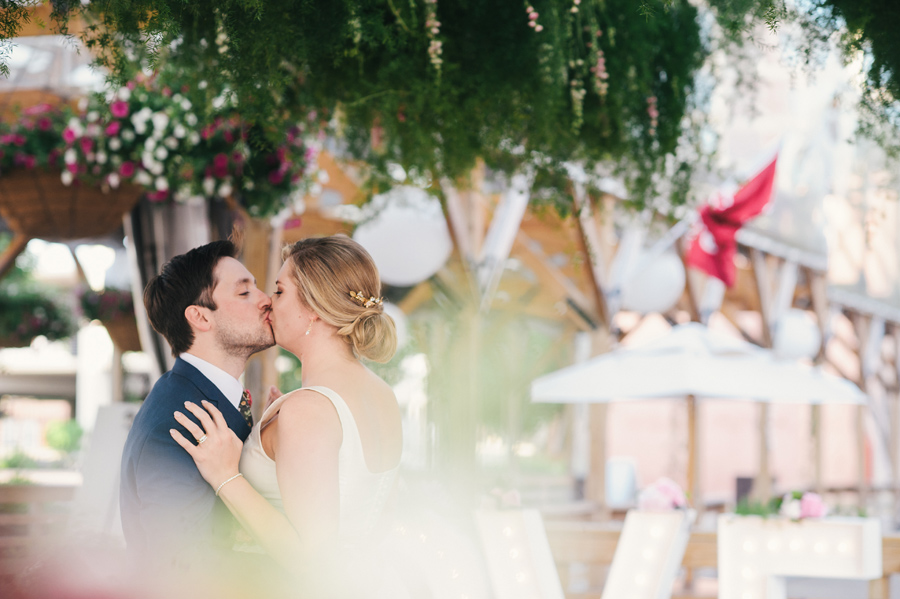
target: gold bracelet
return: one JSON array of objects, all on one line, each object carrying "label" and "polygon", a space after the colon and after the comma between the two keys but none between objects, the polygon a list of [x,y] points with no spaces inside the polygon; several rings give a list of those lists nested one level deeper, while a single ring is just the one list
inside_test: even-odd
[{"label": "gold bracelet", "polygon": [[215,496],[218,497],[219,495],[220,490],[228,483],[239,477],[240,477],[244,476],[240,473],[238,473],[233,476],[227,479],[221,483],[218,487],[215,492]]}]

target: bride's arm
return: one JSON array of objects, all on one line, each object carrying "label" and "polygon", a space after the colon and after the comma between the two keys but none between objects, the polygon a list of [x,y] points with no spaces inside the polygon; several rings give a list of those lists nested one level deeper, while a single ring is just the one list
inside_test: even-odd
[{"label": "bride's arm", "polygon": [[303,401],[284,401],[277,419],[271,426],[278,426],[276,448],[276,473],[287,516],[278,511],[242,477],[237,477],[221,486],[223,482],[237,475],[242,443],[228,427],[219,411],[213,405],[203,402],[208,414],[194,405],[185,406],[201,421],[202,430],[177,411],[176,418],[197,440],[205,433],[207,437],[203,444],[195,446],[176,431],[171,431],[173,438],[191,455],[204,479],[219,490],[219,496],[241,524],[257,541],[267,553],[290,570],[296,570],[299,565],[314,562],[310,559],[324,549],[328,542],[336,537],[339,508],[339,495],[337,483],[337,455],[341,440],[340,424],[333,407],[327,399],[315,393],[299,392],[297,397],[311,395]]}]

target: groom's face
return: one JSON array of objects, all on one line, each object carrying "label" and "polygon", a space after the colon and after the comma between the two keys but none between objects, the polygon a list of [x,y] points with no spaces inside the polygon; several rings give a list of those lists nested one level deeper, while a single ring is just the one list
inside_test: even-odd
[{"label": "groom's face", "polygon": [[226,257],[220,260],[213,271],[216,283],[212,296],[217,309],[211,312],[215,325],[216,340],[230,355],[247,356],[275,345],[272,330],[266,318],[271,305],[269,297],[257,288],[254,277],[237,259]]}]

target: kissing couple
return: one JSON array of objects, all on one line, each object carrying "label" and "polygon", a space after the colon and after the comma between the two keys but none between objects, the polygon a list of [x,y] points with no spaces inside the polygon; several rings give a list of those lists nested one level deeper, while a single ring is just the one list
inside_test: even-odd
[{"label": "kissing couple", "polygon": [[[386,362],[396,350],[395,324],[383,310],[380,278],[371,256],[357,243],[343,235],[305,239],[283,249],[283,263],[271,298],[258,288],[252,275],[237,259],[239,249],[233,241],[214,241],[171,259],[147,285],[143,299],[152,327],[167,340],[176,359],[174,367],[157,381],[136,416],[126,442],[121,465],[120,502],[122,523],[130,560],[144,585],[160,585],[188,596],[263,596],[284,593],[294,596],[403,597],[402,585],[382,568],[362,567],[371,575],[359,580],[362,565],[377,563],[379,538],[387,531],[386,515],[397,481],[402,448],[401,413],[392,389],[361,362],[361,358]],[[254,423],[247,394],[238,380],[252,354],[277,344],[300,359],[302,388],[283,394],[272,386],[266,406]],[[210,582],[232,589],[229,593],[202,586]],[[236,543],[236,530],[245,537]]]}]

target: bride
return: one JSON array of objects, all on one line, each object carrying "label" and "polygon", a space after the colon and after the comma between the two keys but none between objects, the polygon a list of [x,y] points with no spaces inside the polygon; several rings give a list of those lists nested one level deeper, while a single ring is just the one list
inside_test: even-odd
[{"label": "bride", "polygon": [[[372,560],[386,505],[396,482],[402,447],[401,416],[397,401],[390,387],[360,362],[360,357],[382,362],[389,360],[397,349],[394,323],[383,311],[378,274],[372,258],[360,245],[343,235],[302,240],[284,249],[285,262],[278,275],[269,318],[277,344],[299,357],[302,367],[302,388],[278,397],[266,409],[244,444],[230,431],[216,407],[204,402],[205,411],[189,403],[185,407],[199,419],[202,429],[179,411],[174,416],[198,441],[196,445],[172,429],[172,437],[192,456],[201,474],[258,545],[297,580],[317,587],[357,594],[342,582],[350,579],[341,573]],[[377,593],[368,579],[364,597],[395,595],[395,591]]]}]

